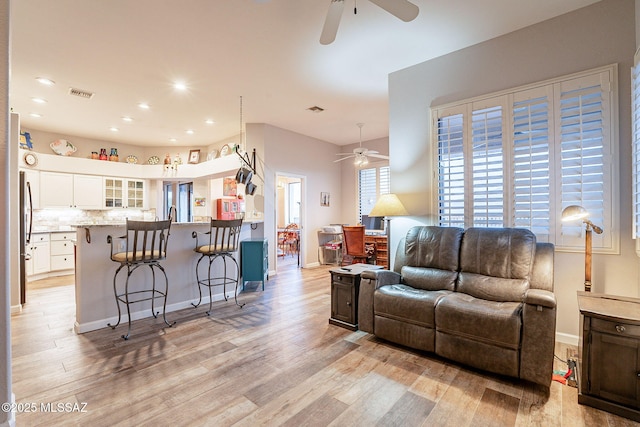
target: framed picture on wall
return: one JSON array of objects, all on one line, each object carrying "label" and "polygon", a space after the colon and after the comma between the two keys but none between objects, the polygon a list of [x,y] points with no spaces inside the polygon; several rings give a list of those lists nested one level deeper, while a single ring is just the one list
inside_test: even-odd
[{"label": "framed picture on wall", "polygon": [[189,154],[189,158],[188,163],[192,164],[196,164],[199,163],[200,151],[201,150],[198,149],[194,150],[190,150]]},{"label": "framed picture on wall", "polygon": [[330,205],[330,193],[328,192],[321,192],[321,198],[320,205],[324,207],[329,207]]}]

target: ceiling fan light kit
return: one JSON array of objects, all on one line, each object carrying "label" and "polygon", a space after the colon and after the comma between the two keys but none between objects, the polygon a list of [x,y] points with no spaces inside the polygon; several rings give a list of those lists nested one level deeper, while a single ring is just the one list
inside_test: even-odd
[{"label": "ceiling fan light kit", "polygon": [[[326,45],[330,44],[335,40],[343,11],[345,0],[331,0],[321,34],[320,41],[321,45]],[[418,16],[419,12],[419,7],[407,0],[368,0],[404,22],[410,22]],[[356,13],[355,7],[353,12]]]},{"label": "ceiling fan light kit", "polygon": [[341,158],[334,161],[335,162],[339,162],[350,158],[354,158],[354,164],[358,167],[363,167],[369,163],[368,157],[372,157],[384,159],[389,159],[389,157],[385,155],[379,154],[379,152],[374,150],[370,150],[366,148],[362,147],[362,128],[364,125],[364,123],[356,123],[360,130],[359,147],[353,149],[353,153],[339,153],[336,155],[346,156]]}]

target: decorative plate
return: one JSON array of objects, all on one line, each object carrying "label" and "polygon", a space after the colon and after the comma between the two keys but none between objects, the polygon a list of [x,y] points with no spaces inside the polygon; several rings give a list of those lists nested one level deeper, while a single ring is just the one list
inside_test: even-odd
[{"label": "decorative plate", "polygon": [[126,162],[130,164],[137,164],[138,160],[136,156],[132,155],[128,155],[126,159]]},{"label": "decorative plate", "polygon": [[147,163],[151,165],[155,165],[159,163],[160,160],[158,156],[153,156],[148,159]]},{"label": "decorative plate", "polygon": [[212,160],[218,157],[218,151],[214,149],[208,154],[207,159],[208,160]]},{"label": "decorative plate", "polygon": [[220,157],[225,156],[231,153],[231,149],[229,145],[227,144],[223,146],[220,152]]},{"label": "decorative plate", "polygon": [[60,155],[69,156],[76,152],[77,148],[70,142],[61,138],[50,143],[50,147],[56,154]]}]

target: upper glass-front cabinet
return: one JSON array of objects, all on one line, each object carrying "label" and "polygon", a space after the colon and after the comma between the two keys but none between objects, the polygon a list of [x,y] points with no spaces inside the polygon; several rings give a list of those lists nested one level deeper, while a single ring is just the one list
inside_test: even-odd
[{"label": "upper glass-front cabinet", "polygon": [[145,206],[145,180],[131,180],[120,178],[105,178],[104,189],[104,200],[105,208],[136,208],[143,209]]}]

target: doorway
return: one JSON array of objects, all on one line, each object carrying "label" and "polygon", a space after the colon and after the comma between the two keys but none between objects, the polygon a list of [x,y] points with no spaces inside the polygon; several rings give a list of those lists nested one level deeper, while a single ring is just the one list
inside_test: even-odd
[{"label": "doorway", "polygon": [[185,182],[181,183],[177,182],[164,182],[164,214],[168,215],[172,205],[176,210],[176,218],[174,218],[174,222],[193,222],[193,211],[192,207],[193,197],[193,182]]},{"label": "doorway", "polygon": [[275,203],[276,209],[276,270],[281,271],[285,269],[301,268],[303,264],[304,232],[303,209],[304,177],[285,173],[277,173],[276,178],[276,199]]}]

